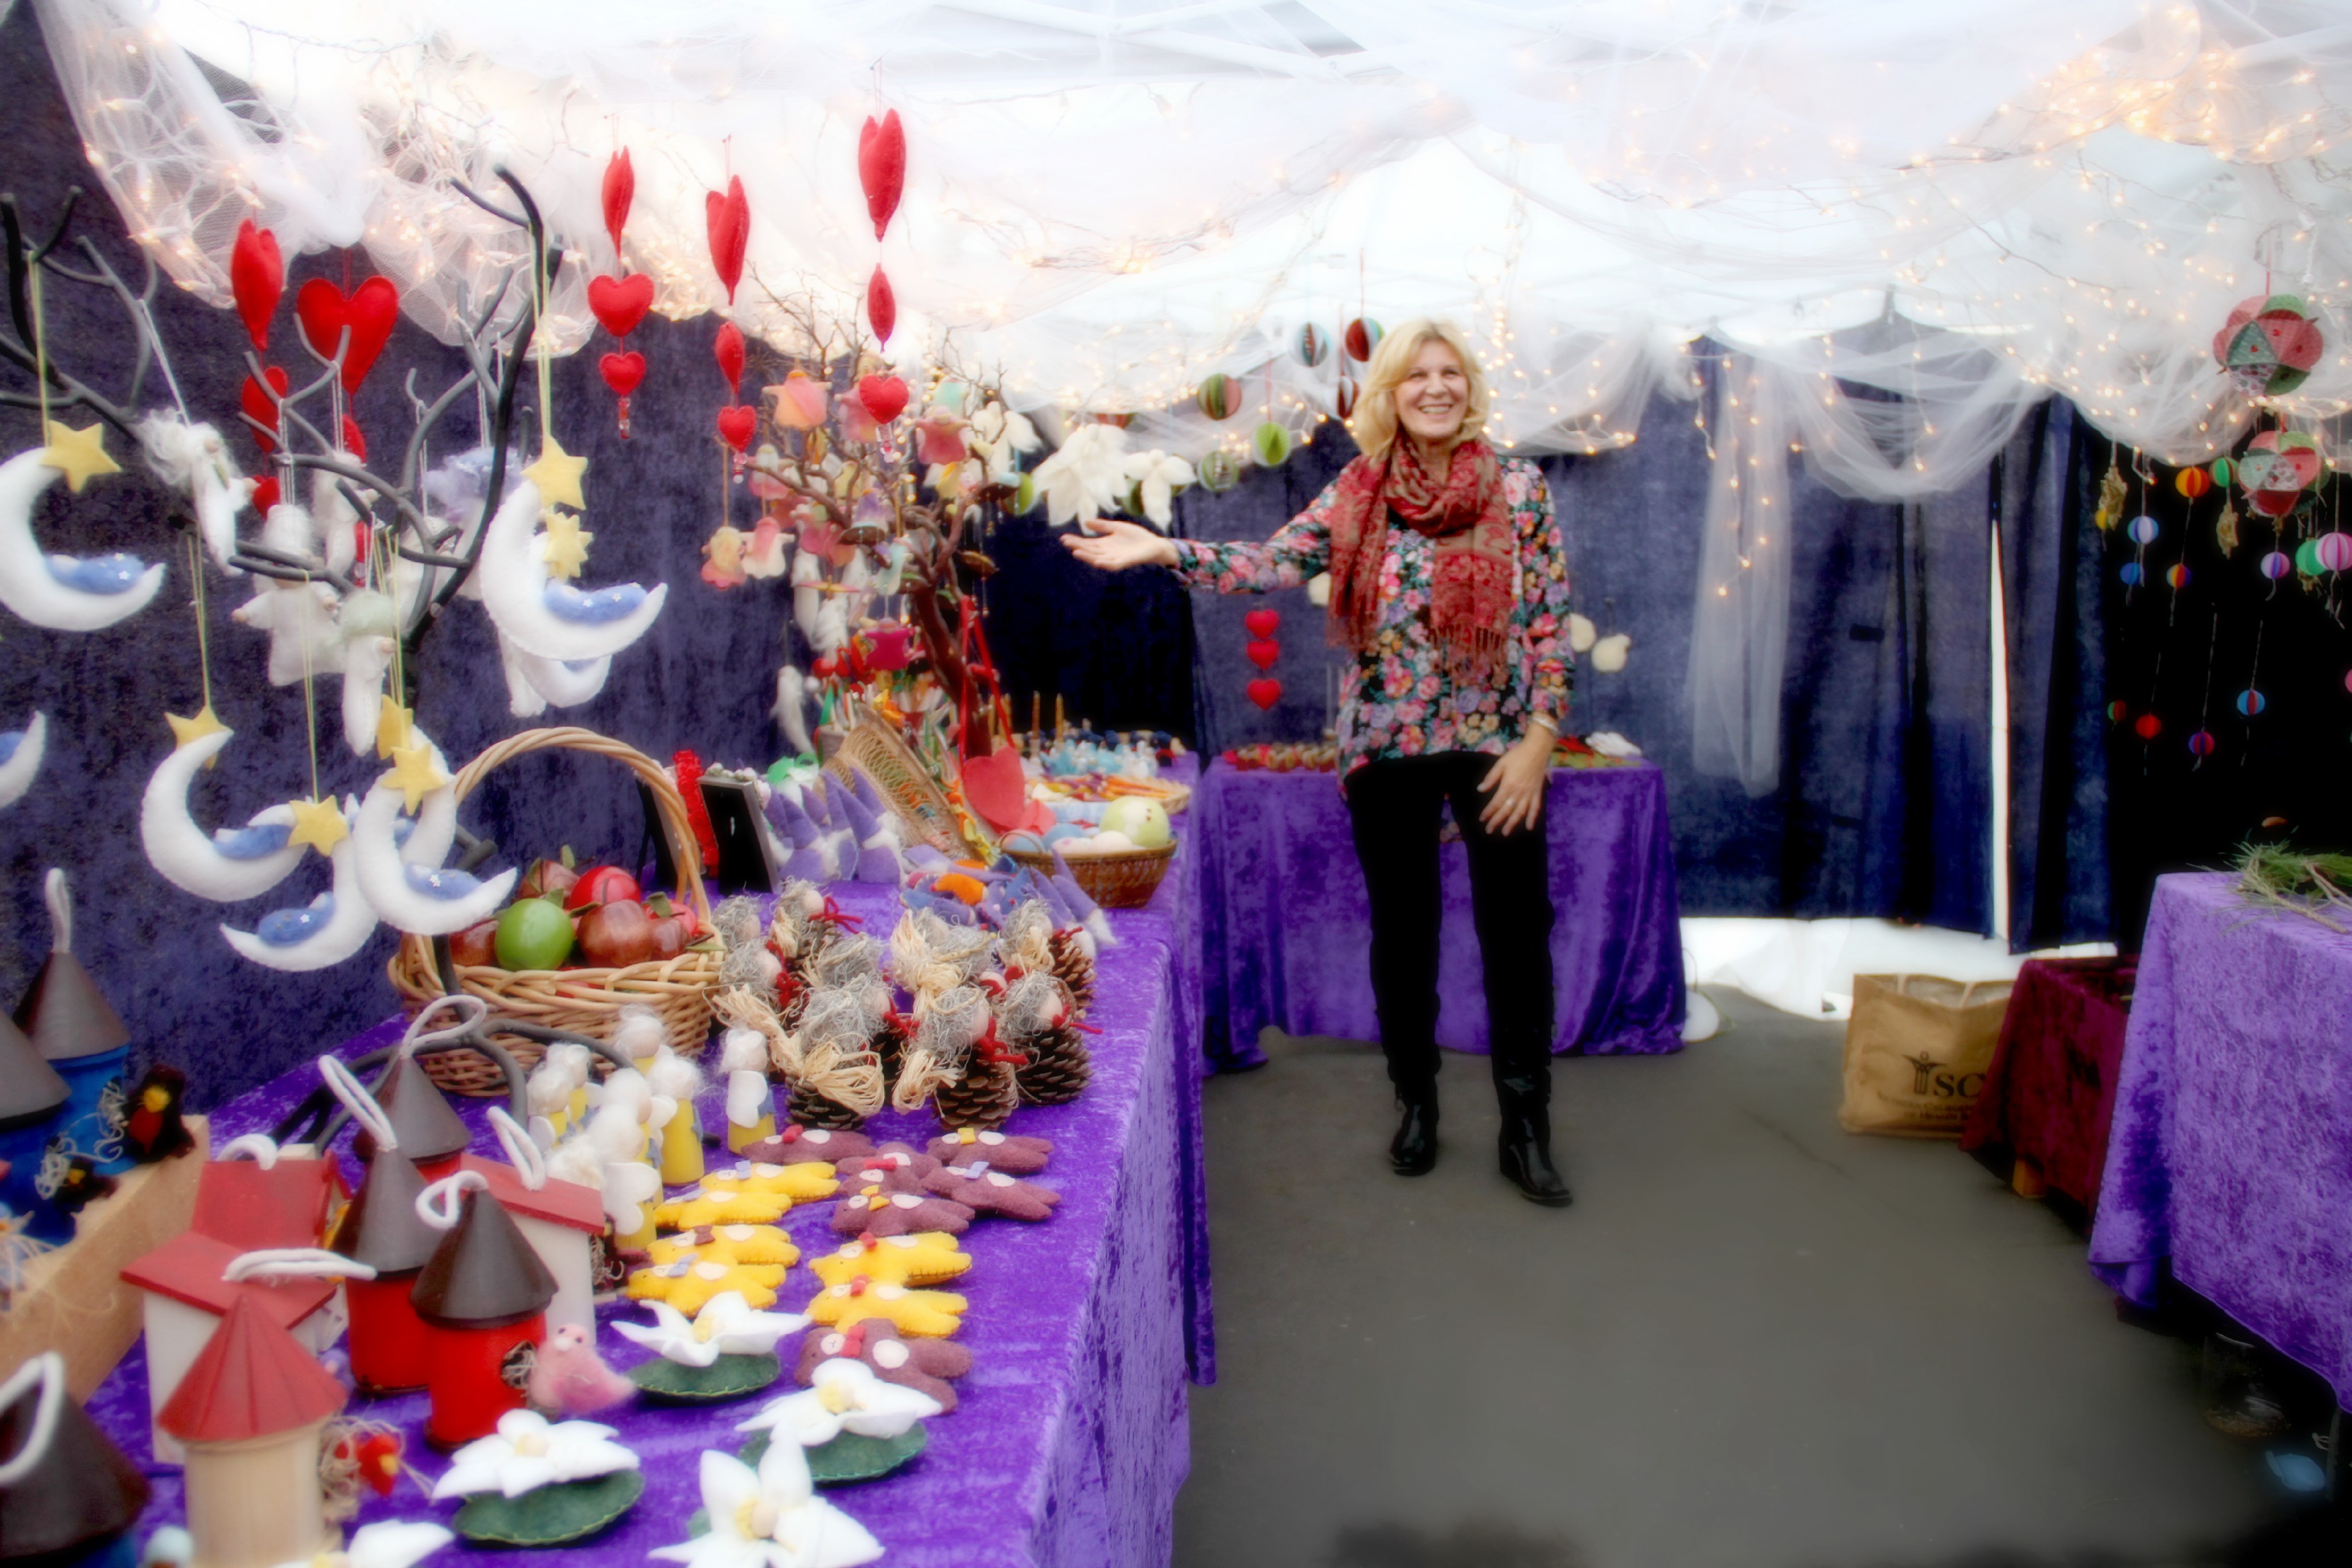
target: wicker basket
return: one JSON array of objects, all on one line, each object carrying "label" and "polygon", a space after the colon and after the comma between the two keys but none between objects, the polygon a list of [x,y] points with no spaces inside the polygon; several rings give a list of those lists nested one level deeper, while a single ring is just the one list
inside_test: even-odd
[{"label": "wicker basket", "polygon": [[[641,1003],[658,1014],[671,1040],[699,1043],[710,1027],[709,996],[721,965],[721,953],[704,946],[668,959],[620,967],[584,967],[551,971],[510,971],[493,965],[454,965],[460,990],[486,999],[499,1015],[609,1041],[622,1007]],[[492,769],[518,756],[551,749],[580,751],[621,761],[651,790],[684,897],[705,933],[711,926],[698,847],[677,789],[656,762],[619,742],[575,726],[527,731],[494,743],[467,763],[455,780],[457,798],[462,801]],[[446,1091],[479,1098],[503,1097],[508,1091],[503,1076],[488,1058],[472,1051],[450,1051],[419,1058],[429,1077]],[[388,965],[389,977],[411,1015],[444,991],[429,939],[405,935]],[[540,1043],[498,1033],[492,1033],[528,1073],[545,1053]]]},{"label": "wicker basket", "polygon": [[[1083,891],[1097,904],[1109,909],[1133,909],[1144,907],[1157,891],[1177,848],[1172,842],[1159,847],[1064,857],[1072,875]],[[1049,877],[1056,871],[1053,854],[1007,850],[1007,854],[1016,862]]]},{"label": "wicker basket", "polygon": [[864,772],[874,783],[894,811],[920,841],[956,858],[970,855],[952,806],[919,758],[886,722],[860,710],[857,721],[824,768],[845,783],[853,783],[853,770]]}]

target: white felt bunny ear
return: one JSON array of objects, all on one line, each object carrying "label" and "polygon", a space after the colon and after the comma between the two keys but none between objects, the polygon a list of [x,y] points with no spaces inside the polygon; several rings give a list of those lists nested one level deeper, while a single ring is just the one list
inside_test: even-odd
[{"label": "white felt bunny ear", "polygon": [[1630,635],[1620,633],[1599,640],[1592,648],[1592,658],[1595,669],[1603,673],[1614,673],[1623,669],[1627,662],[1630,647]]}]

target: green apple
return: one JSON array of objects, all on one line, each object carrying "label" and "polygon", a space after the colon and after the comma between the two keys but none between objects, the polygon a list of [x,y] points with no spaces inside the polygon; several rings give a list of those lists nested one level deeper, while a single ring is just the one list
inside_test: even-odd
[{"label": "green apple", "polygon": [[1137,848],[1156,848],[1170,843],[1171,837],[1169,817],[1163,806],[1158,801],[1134,796],[1124,796],[1109,803],[1101,816],[1101,830],[1121,834]]},{"label": "green apple", "polygon": [[510,970],[551,970],[559,967],[571,953],[575,941],[572,919],[557,901],[545,898],[520,900],[499,914],[494,947],[499,966]]}]

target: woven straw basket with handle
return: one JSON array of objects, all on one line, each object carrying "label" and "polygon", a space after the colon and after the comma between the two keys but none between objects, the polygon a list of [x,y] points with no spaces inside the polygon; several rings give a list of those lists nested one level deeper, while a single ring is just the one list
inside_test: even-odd
[{"label": "woven straw basket with handle", "polygon": [[[709,998],[722,959],[714,943],[667,959],[619,967],[583,967],[550,971],[511,971],[494,965],[453,965],[459,990],[488,1001],[499,1016],[609,1040],[624,1006],[647,1005],[661,1018],[670,1041],[689,1049],[700,1043],[710,1027]],[[491,770],[514,758],[546,750],[577,751],[620,761],[649,789],[678,875],[680,897],[697,917],[698,933],[709,933],[711,911],[704,890],[700,853],[680,795],[658,763],[623,743],[581,727],[552,727],[524,731],[493,744],[464,765],[454,783],[461,803]],[[481,1098],[505,1096],[508,1087],[499,1070],[478,1052],[453,1051],[419,1058],[429,1076],[446,1091]],[[430,940],[408,934],[388,964],[389,977],[412,1016],[443,990]],[[514,1036],[499,1036],[500,1042],[527,1071],[541,1059],[543,1046]]]}]

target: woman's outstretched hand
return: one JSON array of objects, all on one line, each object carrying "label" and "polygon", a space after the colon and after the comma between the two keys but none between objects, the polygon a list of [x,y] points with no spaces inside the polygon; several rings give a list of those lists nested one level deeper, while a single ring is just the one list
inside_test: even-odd
[{"label": "woman's outstretched hand", "polygon": [[1480,812],[1480,822],[1490,833],[1506,837],[1521,826],[1531,826],[1539,819],[1543,807],[1555,735],[1545,726],[1531,725],[1525,739],[1496,760],[1477,787],[1491,797]]},{"label": "woman's outstretched hand", "polygon": [[1090,535],[1081,532],[1065,536],[1064,543],[1081,562],[1101,570],[1115,572],[1139,565],[1177,565],[1177,553],[1171,541],[1154,531],[1126,520],[1101,518],[1087,525],[1100,531]]}]

